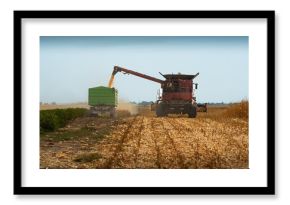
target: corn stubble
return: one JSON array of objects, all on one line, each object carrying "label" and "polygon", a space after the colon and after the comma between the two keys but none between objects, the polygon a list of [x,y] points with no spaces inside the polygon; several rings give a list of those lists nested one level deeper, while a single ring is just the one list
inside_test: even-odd
[{"label": "corn stubble", "polygon": [[[198,117],[194,119],[188,118],[185,116],[172,116],[161,118],[157,118],[148,110],[147,114],[128,117],[121,120],[115,123],[111,132],[106,134],[102,139],[92,142],[88,136],[84,136],[74,141],[67,141],[55,144],[51,147],[45,147],[41,148],[41,159],[40,164],[41,168],[113,168],[117,169],[121,168],[164,169],[168,168],[175,169],[233,169],[248,169],[248,103],[244,101],[240,103],[226,108],[210,108],[208,113],[199,113]],[[81,156],[88,156],[91,152],[98,157],[87,160],[82,160]],[[48,142],[42,142],[43,145]],[[98,130],[97,127],[94,132]]]}]

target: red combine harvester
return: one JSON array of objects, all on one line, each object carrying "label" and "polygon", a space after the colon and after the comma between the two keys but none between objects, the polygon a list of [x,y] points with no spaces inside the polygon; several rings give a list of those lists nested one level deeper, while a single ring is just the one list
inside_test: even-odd
[{"label": "red combine harvester", "polygon": [[126,74],[130,74],[149,80],[156,82],[161,84],[161,92],[158,92],[158,98],[156,102],[152,107],[157,107],[155,109],[157,117],[167,116],[167,114],[187,114],[191,118],[195,118],[198,110],[198,106],[196,102],[196,98],[194,95],[194,90],[193,85],[195,85],[195,89],[197,89],[197,84],[193,83],[193,79],[197,77],[200,74],[198,73],[195,75],[173,74],[168,74],[164,75],[160,73],[166,80],[162,80],[143,74],[124,68],[118,66],[114,66],[111,79],[113,79],[115,74],[119,72]]}]

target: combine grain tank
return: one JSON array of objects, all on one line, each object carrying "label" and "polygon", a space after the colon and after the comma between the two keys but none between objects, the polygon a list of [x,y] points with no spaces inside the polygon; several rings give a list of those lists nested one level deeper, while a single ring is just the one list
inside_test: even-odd
[{"label": "combine grain tank", "polygon": [[100,87],[89,88],[89,94],[88,103],[90,106],[90,111],[91,115],[97,116],[101,115],[108,114],[112,117],[116,117],[116,109],[118,102],[118,91],[114,88],[110,88],[102,86],[98,86]]}]

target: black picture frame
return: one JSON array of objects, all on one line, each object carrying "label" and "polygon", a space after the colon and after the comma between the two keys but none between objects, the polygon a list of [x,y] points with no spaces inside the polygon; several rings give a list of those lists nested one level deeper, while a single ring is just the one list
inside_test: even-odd
[{"label": "black picture frame", "polygon": [[[203,195],[207,194],[216,195],[222,194],[231,195],[271,195],[275,194],[275,11],[14,11],[14,195],[36,195],[40,194],[45,195],[49,194],[60,195],[91,194],[106,195],[110,194],[119,195],[123,194],[138,195]],[[56,18],[144,18],[192,18],[249,19],[267,19],[267,152],[267,187],[22,187],[22,167],[23,163],[21,159],[22,153],[21,145],[22,143],[22,120],[22,88],[22,73],[21,62],[23,61],[21,52],[22,46],[22,19],[29,19],[33,18],[43,19]]]}]

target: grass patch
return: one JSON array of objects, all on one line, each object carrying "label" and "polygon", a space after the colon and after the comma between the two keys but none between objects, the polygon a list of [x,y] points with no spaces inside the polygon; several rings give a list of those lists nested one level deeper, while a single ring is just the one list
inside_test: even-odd
[{"label": "grass patch", "polygon": [[105,126],[97,129],[93,128],[89,128],[85,127],[77,130],[68,130],[56,132],[42,133],[40,135],[41,140],[45,140],[57,142],[57,141],[76,140],[77,140],[84,137],[91,139],[89,140],[97,141],[105,137],[105,136],[110,134],[113,128],[113,126]]},{"label": "grass patch", "polygon": [[109,135],[112,130],[112,127],[110,126],[106,127],[103,127],[95,131],[94,136],[95,134],[96,138],[100,139],[107,135]]},{"label": "grass patch", "polygon": [[85,153],[87,154],[82,154],[76,157],[73,161],[75,162],[84,163],[91,162],[95,160],[97,160],[101,158],[101,155],[97,153]]},{"label": "grass patch", "polygon": [[61,109],[45,110],[41,110],[40,113],[40,131],[41,133],[45,132],[54,131],[58,129],[59,128],[65,127],[69,121],[75,119],[75,118],[85,116],[88,110],[83,108],[70,108],[66,109]]},{"label": "grass patch", "polygon": [[65,131],[61,132],[47,133],[42,133],[40,136],[42,140],[58,141],[62,141],[71,140],[77,139],[81,137],[87,137],[93,134],[88,130],[86,129],[78,129],[80,130]]}]

